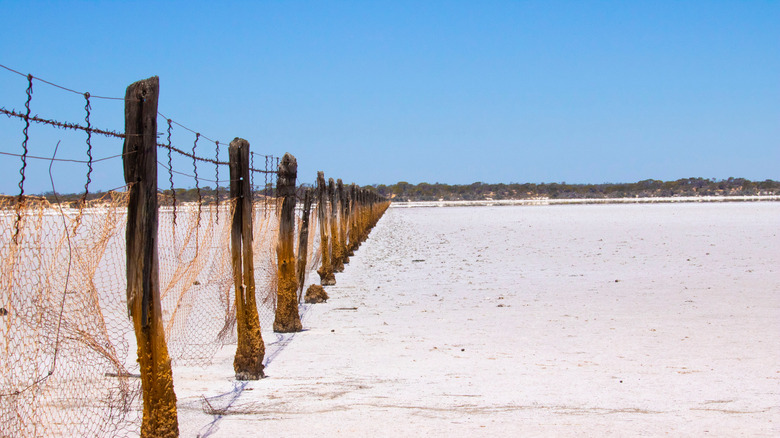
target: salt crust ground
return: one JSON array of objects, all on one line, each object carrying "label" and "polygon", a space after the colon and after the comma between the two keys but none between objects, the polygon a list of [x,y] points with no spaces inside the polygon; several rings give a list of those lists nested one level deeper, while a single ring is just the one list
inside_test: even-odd
[{"label": "salt crust ground", "polygon": [[223,349],[214,367],[178,369],[175,376],[182,436],[242,437],[355,436],[780,436],[780,202],[714,204],[584,205],[390,209],[333,287],[327,289],[331,298],[327,303],[303,307],[305,331],[294,335],[264,334],[268,351],[267,379],[246,383],[232,382],[232,347]]}]

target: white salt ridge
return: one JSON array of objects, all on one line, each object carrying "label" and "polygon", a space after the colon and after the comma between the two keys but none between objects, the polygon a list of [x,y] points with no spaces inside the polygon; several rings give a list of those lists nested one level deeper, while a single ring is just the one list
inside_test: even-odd
[{"label": "white salt ridge", "polygon": [[397,208],[430,207],[488,206],[531,205],[591,204],[623,204],[646,203],[711,202],[746,202],[769,201],[780,201],[780,195],[742,195],[738,196],[690,196],[656,197],[595,198],[581,198],[551,199],[547,197],[540,197],[524,199],[512,199],[496,200],[492,199],[447,201],[443,200],[435,201],[421,201],[393,202],[390,207]]},{"label": "white salt ridge", "polygon": [[[264,381],[232,382],[232,347],[223,349],[215,367],[174,369],[182,436],[242,437],[247,436],[705,436],[780,436],[780,337],[776,336],[780,318],[780,202],[738,203],[583,205],[417,209],[390,209],[331,288],[329,302],[304,308],[304,332],[293,335],[263,334],[271,360]],[[206,415],[209,408],[225,415]]]}]

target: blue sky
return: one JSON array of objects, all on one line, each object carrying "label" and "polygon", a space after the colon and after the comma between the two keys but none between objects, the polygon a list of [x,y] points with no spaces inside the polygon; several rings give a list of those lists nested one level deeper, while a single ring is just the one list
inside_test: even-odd
[{"label": "blue sky", "polygon": [[[164,115],[224,143],[237,136],[248,139],[256,153],[280,155],[288,151],[298,157],[300,182],[313,182],[317,170],[358,184],[393,183],[398,181],[461,184],[476,182],[631,182],[649,178],[669,180],[686,177],[780,179],[780,1],[536,1],[140,2],[25,2],[0,1],[0,64],[92,95],[123,96],[127,84],[157,74],[161,84],[159,109]],[[84,119],[84,98],[35,82],[31,113],[80,124]],[[85,135],[34,125],[29,142],[30,154],[50,156],[59,140],[58,158],[86,158]],[[0,69],[0,107],[24,109],[26,79]],[[58,192],[83,190],[86,165],[57,163],[52,167]],[[93,100],[92,125],[122,131],[122,102]],[[120,159],[95,164],[92,189],[109,189],[123,185]],[[21,153],[22,121],[0,116],[0,152]],[[18,194],[20,159],[0,156],[0,193]],[[30,163],[25,184],[28,193],[51,190],[47,163]],[[121,140],[93,139],[95,158],[121,153]],[[174,144],[191,150],[195,135],[174,127]],[[215,145],[199,141],[199,154],[213,157]],[[177,160],[175,169],[192,174],[192,162]],[[191,179],[176,176],[176,186],[193,186]],[[199,175],[214,178],[214,169],[200,167]],[[161,187],[167,187],[167,174],[161,168]]]}]

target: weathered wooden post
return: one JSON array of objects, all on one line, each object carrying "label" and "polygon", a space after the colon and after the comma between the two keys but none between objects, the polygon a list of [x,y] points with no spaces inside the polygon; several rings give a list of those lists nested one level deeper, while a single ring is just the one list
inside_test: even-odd
[{"label": "weathered wooden post", "polygon": [[295,205],[296,201],[295,188],[297,173],[297,161],[293,155],[286,152],[278,166],[277,179],[277,196],[282,198],[282,207],[280,216],[279,233],[277,248],[278,279],[277,286],[277,303],[273,328],[275,332],[285,333],[302,331],[302,326],[298,311],[298,301],[297,297],[298,283],[296,275],[296,261],[294,251],[294,235]]},{"label": "weathered wooden post", "polygon": [[362,189],[358,187],[356,195],[357,197],[358,210],[357,221],[357,234],[355,250],[359,248],[363,241],[363,235],[365,228],[366,205],[365,204],[364,193]]},{"label": "weathered wooden post", "polygon": [[125,139],[123,149],[124,178],[129,187],[126,234],[126,264],[128,313],[132,320],[136,337],[138,361],[140,368],[143,403],[143,413],[140,437],[178,437],[177,409],[172,377],[171,363],[165,339],[159,290],[158,232],[157,167],[157,112],[159,88],[159,80],[157,76],[131,84],[126,90],[125,105]]},{"label": "weathered wooden post", "polygon": [[229,144],[230,195],[235,203],[231,232],[231,253],[234,277],[237,335],[237,348],[234,360],[234,369],[237,380],[257,380],[263,377],[264,343],[262,339],[256,303],[252,241],[253,234],[251,192],[249,173],[250,164],[249,143],[245,139],[236,138]]},{"label": "weathered wooden post", "polygon": [[333,178],[329,178],[328,185],[328,190],[329,202],[331,206],[331,219],[330,226],[332,245],[331,243],[332,253],[332,268],[333,272],[343,272],[344,268],[342,261],[343,253],[343,249],[341,246],[339,219],[339,201],[335,183]]},{"label": "weathered wooden post", "polygon": [[361,189],[362,198],[362,202],[364,206],[363,222],[361,226],[361,238],[360,240],[361,244],[367,240],[369,231],[371,216],[371,208],[370,197],[368,191],[364,189]]},{"label": "weathered wooden post", "polygon": [[358,231],[357,224],[357,219],[359,214],[357,198],[357,191],[356,184],[352,183],[350,187],[350,203],[351,209],[349,217],[350,222],[347,252],[348,256],[353,256],[356,248],[357,232]]},{"label": "weathered wooden post", "polygon": [[328,213],[327,190],[323,172],[318,170],[317,183],[318,222],[320,227],[321,247],[322,258],[321,259],[322,266],[317,271],[320,277],[320,281],[323,286],[335,284],[335,276],[333,272],[331,261],[331,243],[329,237],[329,228],[328,221],[330,216]]},{"label": "weathered wooden post", "polygon": [[303,291],[306,274],[308,249],[309,227],[310,213],[312,201],[311,189],[304,189],[304,201],[302,213],[301,228],[300,228],[298,248],[297,263],[298,293],[298,302],[302,302]]},{"label": "weathered wooden post", "polygon": [[349,198],[345,195],[344,185],[341,179],[337,179],[337,193],[339,201],[340,230],[339,233],[339,246],[341,250],[341,258],[340,262],[341,272],[344,268],[344,264],[349,264],[349,254],[347,248],[347,239],[349,216],[348,212]]}]

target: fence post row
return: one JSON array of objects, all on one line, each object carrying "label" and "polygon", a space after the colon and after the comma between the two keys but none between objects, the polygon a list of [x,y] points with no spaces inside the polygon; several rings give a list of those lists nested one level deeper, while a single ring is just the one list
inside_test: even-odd
[{"label": "fence post row", "polygon": [[159,80],[157,76],[131,84],[126,90],[125,105],[125,138],[123,148],[123,163],[125,180],[129,187],[126,234],[126,263],[128,312],[133,322],[137,343],[137,353],[140,369],[143,400],[143,413],[140,437],[178,437],[178,426],[175,394],[173,388],[171,364],[165,339],[159,290],[158,237],[157,162],[157,112],[159,88]]},{"label": "fence post row", "polygon": [[278,280],[277,285],[277,304],[273,326],[273,331],[281,333],[297,332],[303,330],[298,311],[298,284],[296,268],[296,259],[294,251],[295,212],[296,196],[295,189],[297,174],[297,160],[290,154],[286,152],[278,166],[277,179],[277,197],[282,198],[282,203],[279,226],[279,236],[277,246]]},{"label": "fence post row", "polygon": [[[171,360],[166,339],[160,288],[158,170],[157,146],[168,147],[170,167],[172,150],[192,158],[198,195],[198,221],[194,232],[199,232],[203,200],[198,182],[197,161],[210,161],[219,166],[219,141],[215,160],[195,156],[198,134],[191,155],[171,146],[171,126],[172,120],[168,119],[168,145],[157,144],[159,77],[153,77],[132,83],[127,87],[124,102],[125,129],[123,134],[93,128],[90,122],[89,94],[85,92],[87,127],[41,119],[3,110],[8,115],[25,119],[23,166],[27,157],[26,138],[30,121],[47,123],[60,128],[82,129],[86,131],[90,167],[92,162],[90,138],[93,132],[123,138],[122,165],[127,190],[126,255],[126,295],[128,316],[132,323],[136,341],[142,393],[142,413],[140,437],[178,438],[179,427]],[[297,159],[287,152],[278,164],[275,196],[280,204],[277,248],[277,282],[274,332],[301,332],[302,326],[298,309],[306,277],[311,208],[316,196],[322,258],[322,265],[318,270],[322,286],[335,284],[334,270],[340,272],[389,204],[382,198],[359,189],[353,183],[346,191],[341,178],[336,183],[331,177],[327,185],[322,171],[318,172],[316,189],[303,189],[303,211],[296,257],[295,246],[295,222]],[[237,346],[233,364],[236,380],[256,380],[263,377],[265,348],[261,334],[257,303],[253,251],[253,208],[250,173],[251,167],[249,141],[236,137],[229,146],[230,196],[233,207],[230,239],[236,315]],[[34,388],[55,372],[53,365],[48,375],[29,384],[23,389],[0,388],[0,396],[9,397],[11,409],[20,408],[19,412],[0,412],[0,417],[11,417],[12,426],[0,425],[0,436],[10,427],[12,436],[27,429],[24,420],[29,418],[34,430],[47,430],[48,425],[59,427],[74,424],[46,414],[57,404],[52,404],[44,386]],[[110,403],[101,412],[111,417],[111,425],[118,426],[132,407],[125,405],[118,407],[125,410],[115,418],[116,399],[127,403],[126,384],[123,380],[119,400],[113,391],[102,402]],[[25,204],[23,167],[12,248],[18,251],[23,208]],[[49,381],[53,395],[72,382],[68,375]],[[90,168],[74,226],[79,226],[89,187]],[[176,231],[176,189],[173,185],[173,170],[169,168],[172,195],[174,238]],[[16,397],[29,389],[33,395],[32,408],[18,404]],[[219,210],[219,170],[217,166],[216,214]],[[32,75],[28,75],[28,108],[32,91]],[[88,276],[87,281],[93,281],[95,269],[78,274]],[[14,316],[3,307],[0,314]],[[319,285],[320,298],[327,296]],[[266,175],[270,157],[266,155]],[[114,361],[113,352],[105,357]],[[124,373],[113,376],[127,378]],[[223,331],[232,328],[227,323]],[[176,321],[174,313],[169,322]],[[93,335],[87,330],[85,337]],[[94,376],[77,376],[88,379]]]},{"label": "fence post row", "polygon": [[253,234],[251,191],[249,173],[250,164],[249,141],[236,137],[229,145],[230,197],[236,202],[231,229],[231,252],[234,278],[237,333],[237,348],[234,360],[234,369],[237,380],[256,380],[264,377],[263,368],[263,361],[265,350],[260,328],[258,311],[256,306],[252,238]]},{"label": "fence post row", "polygon": [[341,179],[334,183],[333,177],[329,179],[329,185],[325,185],[324,173],[320,171],[317,178],[317,187],[318,217],[320,224],[322,265],[317,271],[320,277],[322,287],[335,284],[334,272],[342,272],[344,267],[361,243],[366,240],[370,232],[389,206],[389,202],[374,192],[358,188],[354,183],[346,191]]}]

